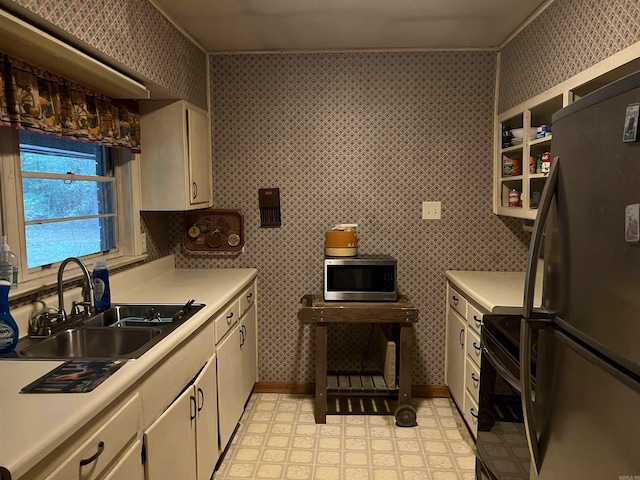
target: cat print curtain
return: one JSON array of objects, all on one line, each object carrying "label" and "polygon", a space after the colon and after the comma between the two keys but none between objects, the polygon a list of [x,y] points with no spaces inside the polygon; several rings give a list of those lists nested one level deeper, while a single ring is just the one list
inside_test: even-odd
[{"label": "cat print curtain", "polygon": [[41,131],[46,133],[99,143],[108,146],[127,148],[134,152],[140,152],[140,116],[136,100],[118,100],[112,99],[56,75],[44,71],[0,52],[0,124]]}]

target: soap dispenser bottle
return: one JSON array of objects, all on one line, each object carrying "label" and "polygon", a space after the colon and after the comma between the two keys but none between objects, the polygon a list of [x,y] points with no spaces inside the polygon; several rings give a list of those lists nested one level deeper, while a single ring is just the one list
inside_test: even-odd
[{"label": "soap dispenser bottle", "polygon": [[18,327],[9,311],[9,305],[8,296],[11,283],[0,279],[0,353],[4,353],[13,351],[18,341]]},{"label": "soap dispenser bottle", "polygon": [[2,243],[0,246],[0,280],[9,281],[12,287],[16,288],[18,283],[18,260],[17,255],[10,251],[10,248],[7,242],[7,235],[2,235]]},{"label": "soap dispenser bottle", "polygon": [[93,277],[94,295],[96,312],[102,312],[108,310],[111,305],[110,295],[109,276],[106,261],[100,260],[94,262],[94,268],[92,276]]}]

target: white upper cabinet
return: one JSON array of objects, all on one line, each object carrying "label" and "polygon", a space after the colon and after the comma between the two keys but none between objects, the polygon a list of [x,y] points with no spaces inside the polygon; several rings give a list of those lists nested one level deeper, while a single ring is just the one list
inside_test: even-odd
[{"label": "white upper cabinet", "polygon": [[153,211],[182,211],[212,206],[212,166],[210,132],[210,124],[207,112],[182,100],[140,101],[141,119],[141,140],[142,144],[141,165],[142,210]]}]

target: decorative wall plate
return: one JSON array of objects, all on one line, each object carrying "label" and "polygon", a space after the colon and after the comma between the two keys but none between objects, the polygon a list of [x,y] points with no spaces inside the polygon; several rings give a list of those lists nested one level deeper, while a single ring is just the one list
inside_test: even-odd
[{"label": "decorative wall plate", "polygon": [[187,250],[205,252],[241,252],[244,245],[244,216],[238,209],[205,209],[185,212],[184,217],[184,243]]}]

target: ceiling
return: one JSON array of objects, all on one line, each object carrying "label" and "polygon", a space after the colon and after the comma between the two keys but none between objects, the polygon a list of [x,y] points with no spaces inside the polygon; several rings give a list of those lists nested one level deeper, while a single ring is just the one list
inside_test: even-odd
[{"label": "ceiling", "polygon": [[541,6],[550,0],[153,0],[159,7],[191,36],[208,52],[313,51],[351,50],[497,48]]}]

